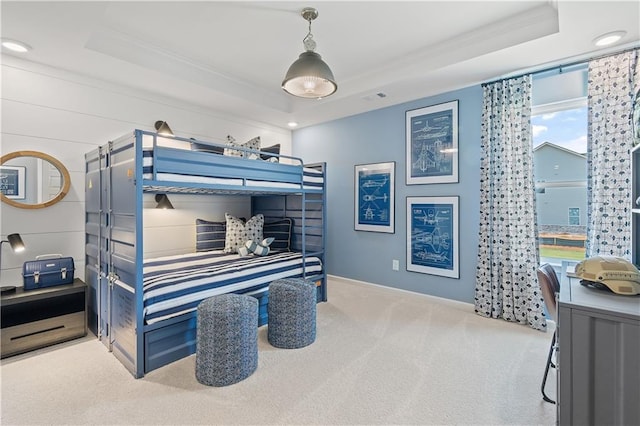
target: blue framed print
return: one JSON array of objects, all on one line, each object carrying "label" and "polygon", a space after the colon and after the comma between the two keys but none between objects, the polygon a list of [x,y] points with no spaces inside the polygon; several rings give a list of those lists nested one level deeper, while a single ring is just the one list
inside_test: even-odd
[{"label": "blue framed print", "polygon": [[459,242],[458,238],[459,218],[459,196],[444,196],[442,197],[407,197],[407,270],[459,279]]},{"label": "blue framed print", "polygon": [[458,183],[458,100],[428,107],[406,111],[406,185],[417,184],[442,183]]},{"label": "blue framed print", "polygon": [[17,199],[22,200],[26,198],[26,167],[22,166],[12,166],[2,165],[0,168],[0,192],[6,197],[10,199]]},{"label": "blue framed print", "polygon": [[394,233],[395,211],[395,162],[355,165],[355,179],[355,230]]}]

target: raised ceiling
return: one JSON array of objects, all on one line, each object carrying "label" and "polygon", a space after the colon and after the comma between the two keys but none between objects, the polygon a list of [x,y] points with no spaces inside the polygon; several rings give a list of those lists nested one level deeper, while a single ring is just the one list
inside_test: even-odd
[{"label": "raised ceiling", "polygon": [[[153,2],[1,2],[1,37],[21,40],[34,48],[27,54],[3,53],[202,106],[282,127],[292,120],[307,126],[460,88],[516,73],[557,65],[624,48],[638,46],[640,38],[640,1],[560,1],[418,1],[214,2]],[[300,17],[300,10],[309,6],[317,8],[320,16],[311,24],[318,51],[332,69],[338,83],[338,93],[322,100],[298,99],[284,93],[280,86],[287,69],[303,50],[302,42],[309,25]],[[594,46],[593,39],[601,34],[622,29],[628,34],[615,46],[602,50]]]}]

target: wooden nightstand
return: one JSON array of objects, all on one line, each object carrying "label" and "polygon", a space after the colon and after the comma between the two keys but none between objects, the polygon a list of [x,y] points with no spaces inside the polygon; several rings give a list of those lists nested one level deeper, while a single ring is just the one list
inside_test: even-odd
[{"label": "wooden nightstand", "polygon": [[87,320],[86,316],[87,296],[87,285],[81,280],[76,278],[73,283],[41,289],[24,291],[20,286],[15,292],[2,294],[0,301],[1,319],[1,358],[11,356],[87,335]]}]

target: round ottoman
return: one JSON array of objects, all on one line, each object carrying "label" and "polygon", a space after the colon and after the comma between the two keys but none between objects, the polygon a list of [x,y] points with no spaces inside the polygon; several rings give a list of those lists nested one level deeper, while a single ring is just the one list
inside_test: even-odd
[{"label": "round ottoman", "polygon": [[197,324],[196,379],[203,384],[213,386],[224,386],[236,383],[250,376],[257,369],[258,353],[257,333],[258,329],[258,300],[248,295],[224,294],[211,297],[201,302],[197,308]]},{"label": "round ottoman", "polygon": [[268,342],[275,347],[290,349],[304,347],[314,342],[316,337],[316,284],[304,279],[294,278],[275,280],[269,284],[268,316]]}]

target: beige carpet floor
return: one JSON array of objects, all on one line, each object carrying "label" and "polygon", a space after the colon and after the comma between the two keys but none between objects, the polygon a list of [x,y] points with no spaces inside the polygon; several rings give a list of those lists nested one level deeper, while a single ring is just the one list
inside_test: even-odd
[{"label": "beige carpet floor", "polygon": [[[191,356],[152,372],[140,379],[134,379],[95,337],[88,337],[2,360],[1,367],[1,421],[2,425],[133,424],[287,424],[350,425],[399,424],[554,425],[555,406],[542,401],[539,389],[552,331],[544,333],[523,326],[477,316],[470,305],[333,278],[329,283],[329,302],[318,305],[316,342],[306,348],[290,350],[272,348],[267,341],[266,326],[259,329],[259,365],[255,373],[240,383],[222,388],[209,387],[198,384],[194,374],[195,356]],[[551,372],[547,393],[555,397],[555,374]]]}]

